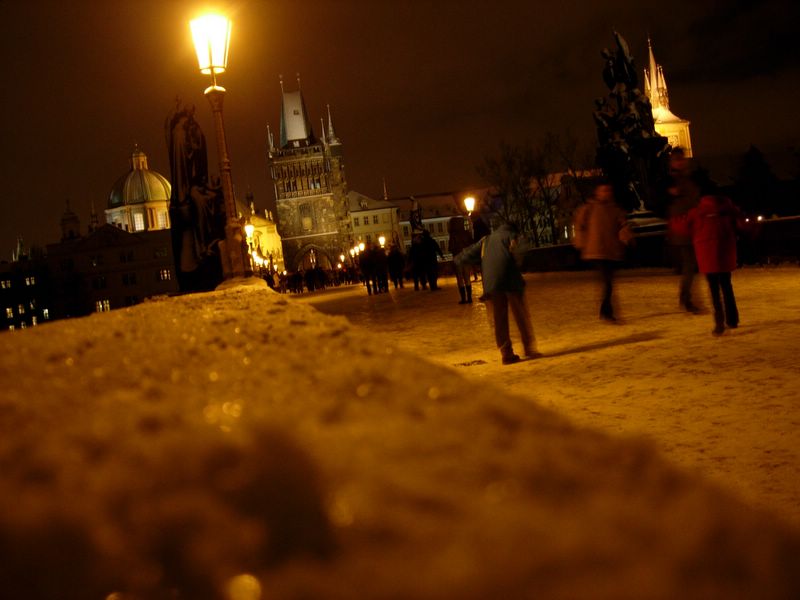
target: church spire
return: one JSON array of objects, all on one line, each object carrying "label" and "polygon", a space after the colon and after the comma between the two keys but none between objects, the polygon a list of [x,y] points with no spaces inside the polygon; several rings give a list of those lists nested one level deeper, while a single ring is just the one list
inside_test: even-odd
[{"label": "church spire", "polygon": [[383,177],[383,200],[388,200],[388,191],[387,186],[386,179],[387,178]]},{"label": "church spire", "polygon": [[669,111],[668,93],[662,67],[658,65],[655,59],[650,38],[648,37],[649,68],[644,69],[645,91],[646,95],[649,97],[651,105],[654,111],[661,109]]},{"label": "church spire", "polygon": [[326,104],[328,116],[328,131],[327,136],[331,145],[337,145],[341,144],[341,143],[337,136],[336,136],[331,115],[330,104]]}]

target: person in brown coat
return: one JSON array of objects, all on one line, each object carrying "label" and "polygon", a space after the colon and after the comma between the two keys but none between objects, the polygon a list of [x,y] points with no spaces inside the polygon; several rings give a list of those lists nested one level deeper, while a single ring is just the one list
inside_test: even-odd
[{"label": "person in brown coat", "polygon": [[605,182],[596,187],[594,195],[576,212],[574,246],[581,251],[581,256],[584,260],[594,263],[599,273],[603,288],[602,299],[600,310],[600,318],[610,322],[616,321],[612,300],[614,271],[625,255],[625,246],[632,238],[632,233],[628,225],[625,213],[615,200],[612,186]]}]

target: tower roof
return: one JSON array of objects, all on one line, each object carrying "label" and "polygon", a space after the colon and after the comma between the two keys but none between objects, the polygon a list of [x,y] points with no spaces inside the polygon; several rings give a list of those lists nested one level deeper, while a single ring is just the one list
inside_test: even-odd
[{"label": "tower roof", "polygon": [[307,146],[317,142],[310,122],[301,90],[290,92],[282,91],[282,102],[280,136],[280,144],[281,148],[296,146]]}]

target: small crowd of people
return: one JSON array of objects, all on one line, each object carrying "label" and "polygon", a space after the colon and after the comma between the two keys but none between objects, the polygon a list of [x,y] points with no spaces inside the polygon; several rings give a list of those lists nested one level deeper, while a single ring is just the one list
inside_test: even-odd
[{"label": "small crowd of people", "polygon": [[[680,276],[679,305],[694,315],[702,312],[692,295],[694,277],[698,270],[705,276],[713,309],[714,327],[711,334],[721,336],[727,328],[737,328],[740,318],[730,275],[737,267],[737,235],[748,230],[746,220],[729,198],[723,196],[704,172],[691,172],[689,159],[680,147],[671,152],[668,221],[668,238],[677,257]],[[519,362],[521,358],[513,350],[509,332],[509,309],[520,333],[524,354],[528,359],[543,356],[538,352],[524,293],[525,284],[519,265],[521,252],[519,232],[510,223],[500,223],[490,234],[453,254],[461,299],[471,298],[462,269],[480,264],[483,280],[483,298],[492,306],[489,314],[503,365]],[[602,291],[599,310],[600,319],[617,324],[613,291],[615,271],[624,259],[627,246],[634,242],[634,234],[625,212],[617,203],[610,183],[602,182],[596,188],[593,195],[577,212],[574,219],[575,236],[573,241],[583,260],[593,263],[598,273]]]},{"label": "small crowd of people", "polygon": [[[696,315],[702,312],[693,296],[693,280],[698,271],[705,276],[713,309],[714,326],[713,335],[722,335],[726,328],[738,328],[739,316],[730,274],[737,268],[737,237],[749,233],[749,227],[743,215],[730,199],[720,194],[717,186],[704,171],[692,171],[690,161],[682,148],[674,148],[670,156],[670,184],[667,191],[669,196],[667,219],[669,239],[680,275],[679,304],[685,310]],[[593,198],[580,209],[575,218],[575,246],[580,249],[582,258],[596,264],[604,289],[600,311],[601,318],[611,321],[616,321],[612,300],[614,270],[624,256],[625,246],[632,241],[633,235],[622,211],[614,201],[613,190],[609,184],[600,184],[596,190]]]}]

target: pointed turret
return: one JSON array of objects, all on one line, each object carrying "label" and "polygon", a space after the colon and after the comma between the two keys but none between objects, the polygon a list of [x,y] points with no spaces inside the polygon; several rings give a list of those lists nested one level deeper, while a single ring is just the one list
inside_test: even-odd
[{"label": "pointed turret", "polygon": [[89,232],[90,234],[97,230],[99,221],[95,206],[94,200],[92,200],[90,210],[90,217]]},{"label": "pointed turret", "polygon": [[66,207],[61,219],[62,237],[62,241],[80,238],[80,221],[76,213],[71,210],[69,199],[66,199]]}]

